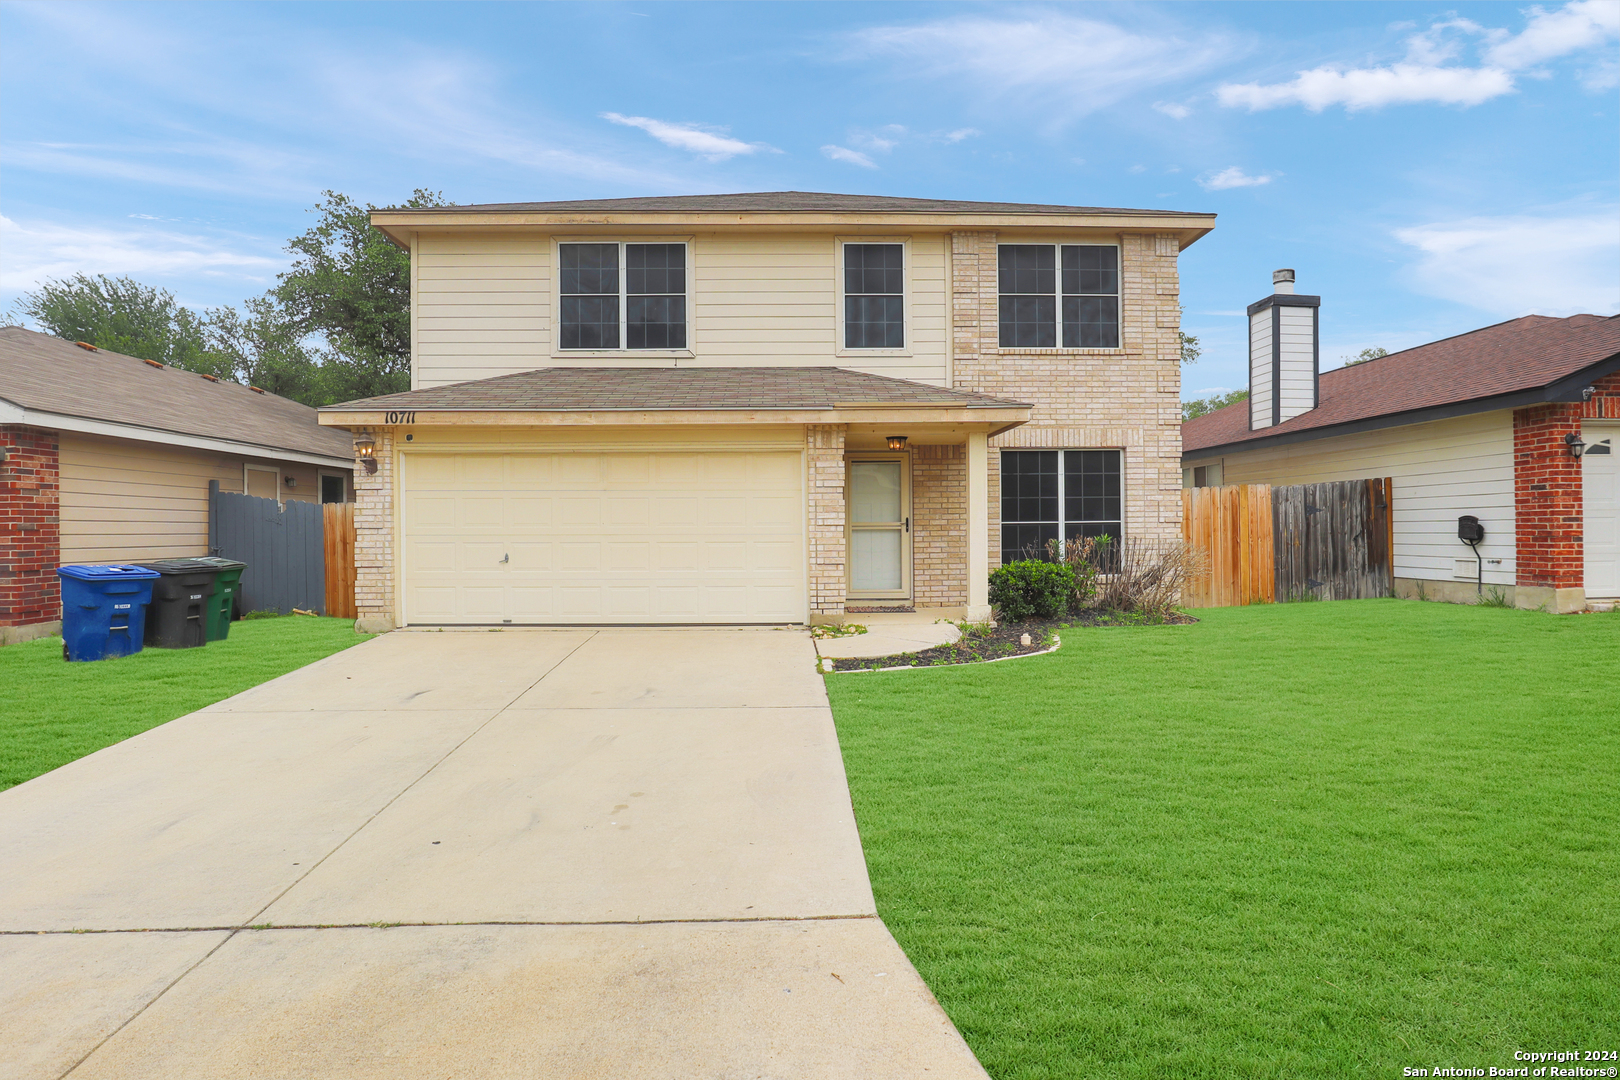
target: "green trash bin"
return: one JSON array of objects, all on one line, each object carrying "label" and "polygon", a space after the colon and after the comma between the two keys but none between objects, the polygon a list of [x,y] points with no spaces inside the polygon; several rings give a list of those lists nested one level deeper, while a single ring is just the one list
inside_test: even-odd
[{"label": "green trash bin", "polygon": [[219,572],[215,582],[214,592],[206,602],[205,634],[208,642],[227,639],[235,603],[240,590],[240,578],[247,565],[240,561],[214,556],[210,556],[194,560],[217,568]]}]

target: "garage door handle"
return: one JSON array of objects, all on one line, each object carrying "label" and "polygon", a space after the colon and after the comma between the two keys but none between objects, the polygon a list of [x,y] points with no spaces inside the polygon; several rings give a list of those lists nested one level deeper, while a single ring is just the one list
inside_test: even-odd
[{"label": "garage door handle", "polygon": [[502,565],[509,562],[509,553],[504,555],[501,561]]}]

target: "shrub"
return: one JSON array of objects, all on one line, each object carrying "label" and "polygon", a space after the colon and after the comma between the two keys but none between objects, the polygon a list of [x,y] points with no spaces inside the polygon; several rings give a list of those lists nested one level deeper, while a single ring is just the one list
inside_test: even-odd
[{"label": "shrub", "polygon": [[1016,622],[1033,617],[1054,619],[1069,613],[1075,602],[1076,582],[1074,570],[1065,563],[1029,559],[1013,562],[998,568],[990,574],[989,600],[1004,620]]},{"label": "shrub", "polygon": [[1136,612],[1159,619],[1177,607],[1185,584],[1207,573],[1207,558],[1201,550],[1178,540],[1140,539],[1115,539],[1100,537],[1071,540],[1063,547],[1063,560],[1077,570],[1077,595],[1082,595],[1081,603],[1094,600],[1094,606],[1105,611]]}]

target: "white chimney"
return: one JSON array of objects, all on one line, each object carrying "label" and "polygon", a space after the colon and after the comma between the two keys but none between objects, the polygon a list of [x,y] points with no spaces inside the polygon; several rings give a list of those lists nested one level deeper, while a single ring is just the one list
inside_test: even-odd
[{"label": "white chimney", "polygon": [[1273,273],[1273,294],[1248,306],[1250,342],[1250,430],[1274,426],[1317,407],[1319,396],[1319,296],[1295,294],[1295,271],[1281,268]]}]

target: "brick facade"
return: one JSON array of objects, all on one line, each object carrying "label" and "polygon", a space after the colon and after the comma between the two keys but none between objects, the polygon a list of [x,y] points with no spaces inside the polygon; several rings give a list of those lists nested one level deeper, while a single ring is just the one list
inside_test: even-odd
[{"label": "brick facade", "polygon": [[59,440],[56,432],[19,425],[0,425],[0,450],[5,454],[0,466],[0,627],[16,627],[55,622],[61,618],[59,581],[55,572],[60,556],[60,501]]},{"label": "brick facade", "polygon": [[1181,444],[1178,240],[1173,235],[1125,233],[1121,237],[1121,349],[1003,349],[999,347],[998,235],[992,232],[952,233],[952,323],[955,387],[1032,403],[1032,421],[992,439],[989,457],[989,538],[992,565],[1000,548],[999,495],[999,448],[1118,448],[1123,450],[1124,533],[1133,537],[1176,538],[1180,535]]},{"label": "brick facade", "polygon": [[820,617],[821,621],[835,621],[843,618],[847,588],[845,517],[845,428],[841,425],[809,425],[807,429],[808,465],[808,540],[810,611],[812,618]]},{"label": "brick facade", "polygon": [[967,565],[966,446],[960,445],[918,445],[911,451],[913,580],[914,603],[918,606],[951,607],[967,604]]},{"label": "brick facade", "polygon": [[363,462],[357,456],[354,470],[356,540],[355,545],[356,584],[355,597],[359,628],[373,633],[394,627],[395,604],[393,433],[385,429],[373,432],[377,472],[368,474]]},{"label": "brick facade", "polygon": [[1598,380],[1592,400],[1581,403],[1550,403],[1513,411],[1517,583],[1518,587],[1577,588],[1583,585],[1584,562],[1583,499],[1581,462],[1570,455],[1565,436],[1580,432],[1583,419],[1620,418],[1620,372]]}]

